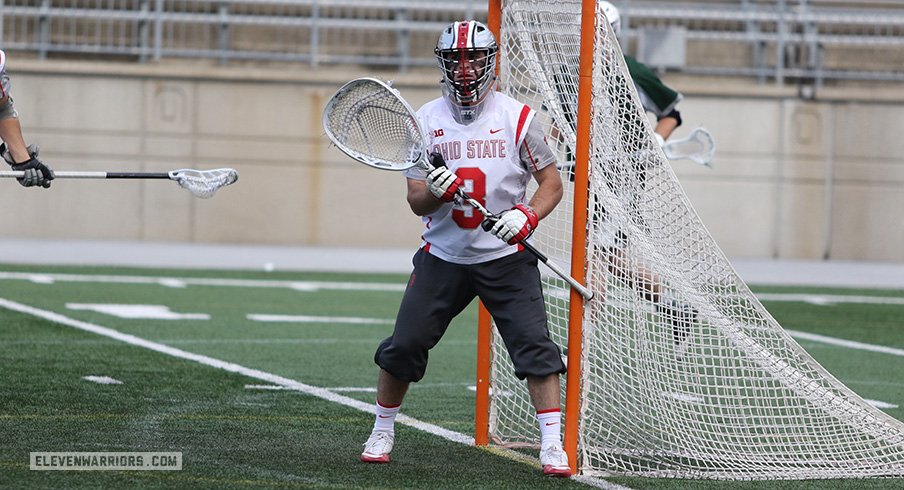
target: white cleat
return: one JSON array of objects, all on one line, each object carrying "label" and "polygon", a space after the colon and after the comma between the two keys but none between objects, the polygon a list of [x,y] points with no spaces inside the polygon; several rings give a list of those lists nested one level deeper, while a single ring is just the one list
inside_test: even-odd
[{"label": "white cleat", "polygon": [[567,455],[560,444],[553,444],[541,450],[539,458],[542,468],[543,474],[547,476],[568,478],[573,474],[569,465]]},{"label": "white cleat", "polygon": [[364,450],[360,457],[360,461],[368,463],[389,463],[391,459],[390,454],[393,448],[394,440],[394,433],[383,431],[373,431],[364,445]]}]

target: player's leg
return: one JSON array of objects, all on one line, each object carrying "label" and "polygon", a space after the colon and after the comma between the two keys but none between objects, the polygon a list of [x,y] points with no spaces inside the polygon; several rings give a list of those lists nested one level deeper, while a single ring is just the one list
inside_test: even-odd
[{"label": "player's leg", "polygon": [[361,455],[362,462],[388,463],[395,439],[394,424],[410,382],[418,382],[425,374],[428,358],[428,352],[441,338],[452,319],[470,303],[476,293],[468,278],[465,267],[440,260],[421,249],[415,255],[413,260],[414,268],[400,306],[393,334],[382,342],[375,353],[375,362],[381,368],[378,380],[374,427]]},{"label": "player's leg", "polygon": [[545,475],[566,477],[572,475],[567,458],[562,448],[559,374],[566,372],[560,349],[551,339],[549,335],[545,305],[536,258],[525,251],[475,267],[474,274],[479,296],[496,322],[496,326],[513,362],[516,376],[520,379],[526,379],[532,402],[536,411],[541,435],[540,461]]},{"label": "player's leg", "polygon": [[527,376],[527,384],[531,399],[536,411],[536,417],[539,425],[541,436],[541,449],[539,458],[543,473],[548,476],[565,477],[571,476],[571,470],[567,456],[563,449],[561,435],[560,386],[559,373],[543,376]]},{"label": "player's leg", "polygon": [[377,397],[375,404],[375,421],[370,435],[364,446],[360,459],[362,462],[373,463],[390,463],[390,454],[394,445],[395,434],[394,429],[395,420],[400,411],[401,404],[408,389],[409,382],[398,379],[385,370],[381,368],[378,376]]},{"label": "player's leg", "polygon": [[697,318],[697,310],[687,304],[670,297],[660,276],[644,266],[631,263],[621,247],[612,247],[608,255],[609,259],[608,269],[611,274],[635,290],[645,299],[654,303],[656,311],[672,326],[672,335],[676,353],[678,357],[682,357],[687,346],[686,341]]}]

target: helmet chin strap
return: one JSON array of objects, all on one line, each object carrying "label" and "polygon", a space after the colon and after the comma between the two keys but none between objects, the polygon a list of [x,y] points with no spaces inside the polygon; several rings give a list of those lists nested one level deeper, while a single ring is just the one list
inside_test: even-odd
[{"label": "helmet chin strap", "polygon": [[496,81],[494,76],[493,82],[486,88],[487,92],[483,97],[478,96],[479,101],[475,102],[461,103],[458,102],[452,88],[449,87],[447,83],[442,83],[443,97],[454,119],[460,124],[467,125],[475,121],[479,116],[493,96],[495,92]]}]

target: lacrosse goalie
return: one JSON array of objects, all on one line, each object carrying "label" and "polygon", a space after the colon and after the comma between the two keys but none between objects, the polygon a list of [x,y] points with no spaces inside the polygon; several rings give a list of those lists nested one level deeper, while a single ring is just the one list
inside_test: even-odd
[{"label": "lacrosse goalie", "polygon": [[[495,90],[496,39],[486,25],[475,21],[453,22],[442,31],[435,49],[442,77],[442,96],[424,105],[417,113],[427,137],[432,172],[416,166],[406,170],[408,204],[424,223],[423,242],[413,258],[414,268],[402,300],[392,335],[378,346],[374,360],[380,368],[377,389],[375,424],[359,459],[371,463],[388,463],[395,440],[394,422],[410,383],[419,381],[425,374],[429,350],[440,340],[450,323],[475,297],[479,297],[493,316],[510,355],[516,376],[526,380],[541,434],[540,462],[545,475],[568,477],[572,472],[562,447],[559,376],[566,371],[558,346],[550,339],[537,259],[521,245],[562,199],[563,187],[552,150],[547,146],[540,124],[534,122],[535,110]],[[499,211],[498,220],[484,222],[484,216],[456,195],[467,185],[470,196],[482,201],[490,211]],[[527,199],[527,185],[532,177],[538,184],[536,191]]]}]

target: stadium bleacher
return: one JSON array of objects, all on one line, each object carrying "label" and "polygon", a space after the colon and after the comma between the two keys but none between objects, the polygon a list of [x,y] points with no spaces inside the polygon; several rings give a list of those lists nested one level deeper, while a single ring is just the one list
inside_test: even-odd
[{"label": "stadium bleacher", "polygon": [[[312,66],[352,64],[403,70],[433,67],[431,49],[436,31],[452,18],[486,18],[486,0],[430,1],[271,0],[163,1],[140,0],[111,2],[7,0],[0,11],[3,49],[30,53],[39,58],[100,58],[142,63],[185,60],[227,64],[254,63],[298,63]],[[625,0],[617,3],[626,22],[621,41],[626,50],[662,69],[703,76],[753,77],[761,82],[797,82],[803,79],[818,86],[829,80],[904,81],[904,2],[875,0],[858,2],[835,0],[717,0],[673,1]]]}]

